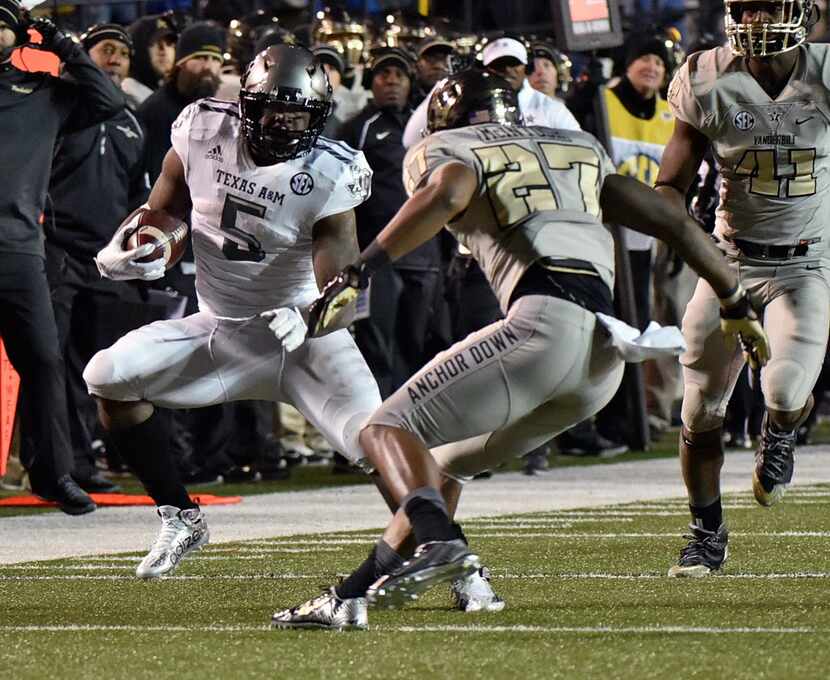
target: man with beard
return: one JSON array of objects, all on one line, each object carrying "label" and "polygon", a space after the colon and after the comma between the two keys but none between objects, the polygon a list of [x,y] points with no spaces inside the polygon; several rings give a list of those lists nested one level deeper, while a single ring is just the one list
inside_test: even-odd
[{"label": "man with beard", "polygon": [[176,48],[176,63],[164,86],[151,95],[136,112],[146,130],[146,168],[153,183],[160,175],[163,159],[171,146],[170,133],[173,123],[184,108],[196,100],[214,95],[220,83],[220,73],[223,57],[225,33],[222,29],[210,22],[198,22],[185,29],[180,35]]}]

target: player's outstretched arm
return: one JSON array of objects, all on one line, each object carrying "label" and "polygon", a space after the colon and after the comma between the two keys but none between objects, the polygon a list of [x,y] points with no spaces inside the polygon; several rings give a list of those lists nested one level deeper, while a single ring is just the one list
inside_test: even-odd
[{"label": "player's outstretched arm", "polygon": [[765,364],[769,356],[769,342],[747,295],[723,254],[684,209],[635,179],[618,175],[610,175],[604,180],[600,196],[600,203],[605,221],[617,223],[663,240],[688,263],[690,267],[710,284],[721,301],[722,330],[728,335],[737,335],[742,342],[747,359],[752,366]]},{"label": "player's outstretched arm", "polygon": [[676,204],[678,208],[684,208],[686,195],[694,179],[709,143],[708,138],[691,125],[676,119],[672,136],[664,150],[655,187],[661,194]]},{"label": "player's outstretched arm", "polygon": [[478,189],[478,180],[475,171],[461,163],[450,162],[437,169],[426,184],[408,199],[374,241],[354,260],[326,285],[321,296],[311,305],[309,312],[309,335],[313,337],[329,332],[329,327],[340,327],[342,310],[356,299],[359,290],[366,287],[372,273],[380,268],[410,252],[437,234],[441,228],[467,207]]}]

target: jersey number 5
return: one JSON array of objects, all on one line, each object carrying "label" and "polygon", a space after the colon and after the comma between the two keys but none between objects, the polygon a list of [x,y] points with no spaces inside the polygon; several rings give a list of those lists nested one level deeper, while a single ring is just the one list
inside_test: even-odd
[{"label": "jersey number 5", "polygon": [[259,241],[253,235],[242,230],[236,226],[238,213],[246,213],[262,219],[266,213],[266,206],[243,199],[239,197],[227,194],[223,208],[220,225],[220,230],[226,234],[222,246],[222,252],[228,260],[239,261],[259,262],[264,259],[265,253]]}]

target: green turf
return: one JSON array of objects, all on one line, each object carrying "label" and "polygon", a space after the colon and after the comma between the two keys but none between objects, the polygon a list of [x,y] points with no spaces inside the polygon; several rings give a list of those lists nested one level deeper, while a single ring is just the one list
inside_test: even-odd
[{"label": "green turf", "polygon": [[[375,532],[357,532],[213,545],[182,564],[175,578],[146,584],[131,577],[137,555],[99,556],[0,568],[0,668],[4,678],[85,677],[112,678],[586,678],[827,678],[830,665],[830,558],[830,484],[791,490],[781,506],[768,510],[753,506],[749,493],[725,497],[732,538],[730,560],[722,575],[698,580],[674,580],[663,576],[685,541],[680,537],[688,520],[683,499],[579,511],[566,511],[470,520],[464,524],[470,540],[494,574],[494,585],[509,603],[502,613],[469,615],[450,610],[446,588],[438,588],[414,606],[399,612],[370,612],[370,631],[351,633],[268,631],[270,612],[308,598],[357,564],[367,552]],[[52,629],[13,629],[49,625]]]}]

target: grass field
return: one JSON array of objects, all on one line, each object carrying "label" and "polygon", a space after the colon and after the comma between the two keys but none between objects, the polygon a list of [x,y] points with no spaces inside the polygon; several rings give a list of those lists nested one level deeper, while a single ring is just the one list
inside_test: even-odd
[{"label": "grass field", "polygon": [[369,632],[271,631],[267,626],[272,610],[302,602],[360,562],[376,535],[364,532],[305,536],[212,546],[184,562],[173,579],[140,583],[132,575],[138,554],[101,556],[0,567],[0,672],[3,678],[414,678],[827,678],[830,665],[830,484],[793,488],[781,506],[768,510],[756,506],[748,493],[724,498],[731,532],[731,557],[723,574],[700,580],[669,580],[664,574],[679,552],[688,515],[684,499],[466,521],[468,538],[493,572],[495,587],[509,604],[502,613],[469,615],[450,610],[447,588],[436,589],[416,605],[399,612],[371,612]]}]

